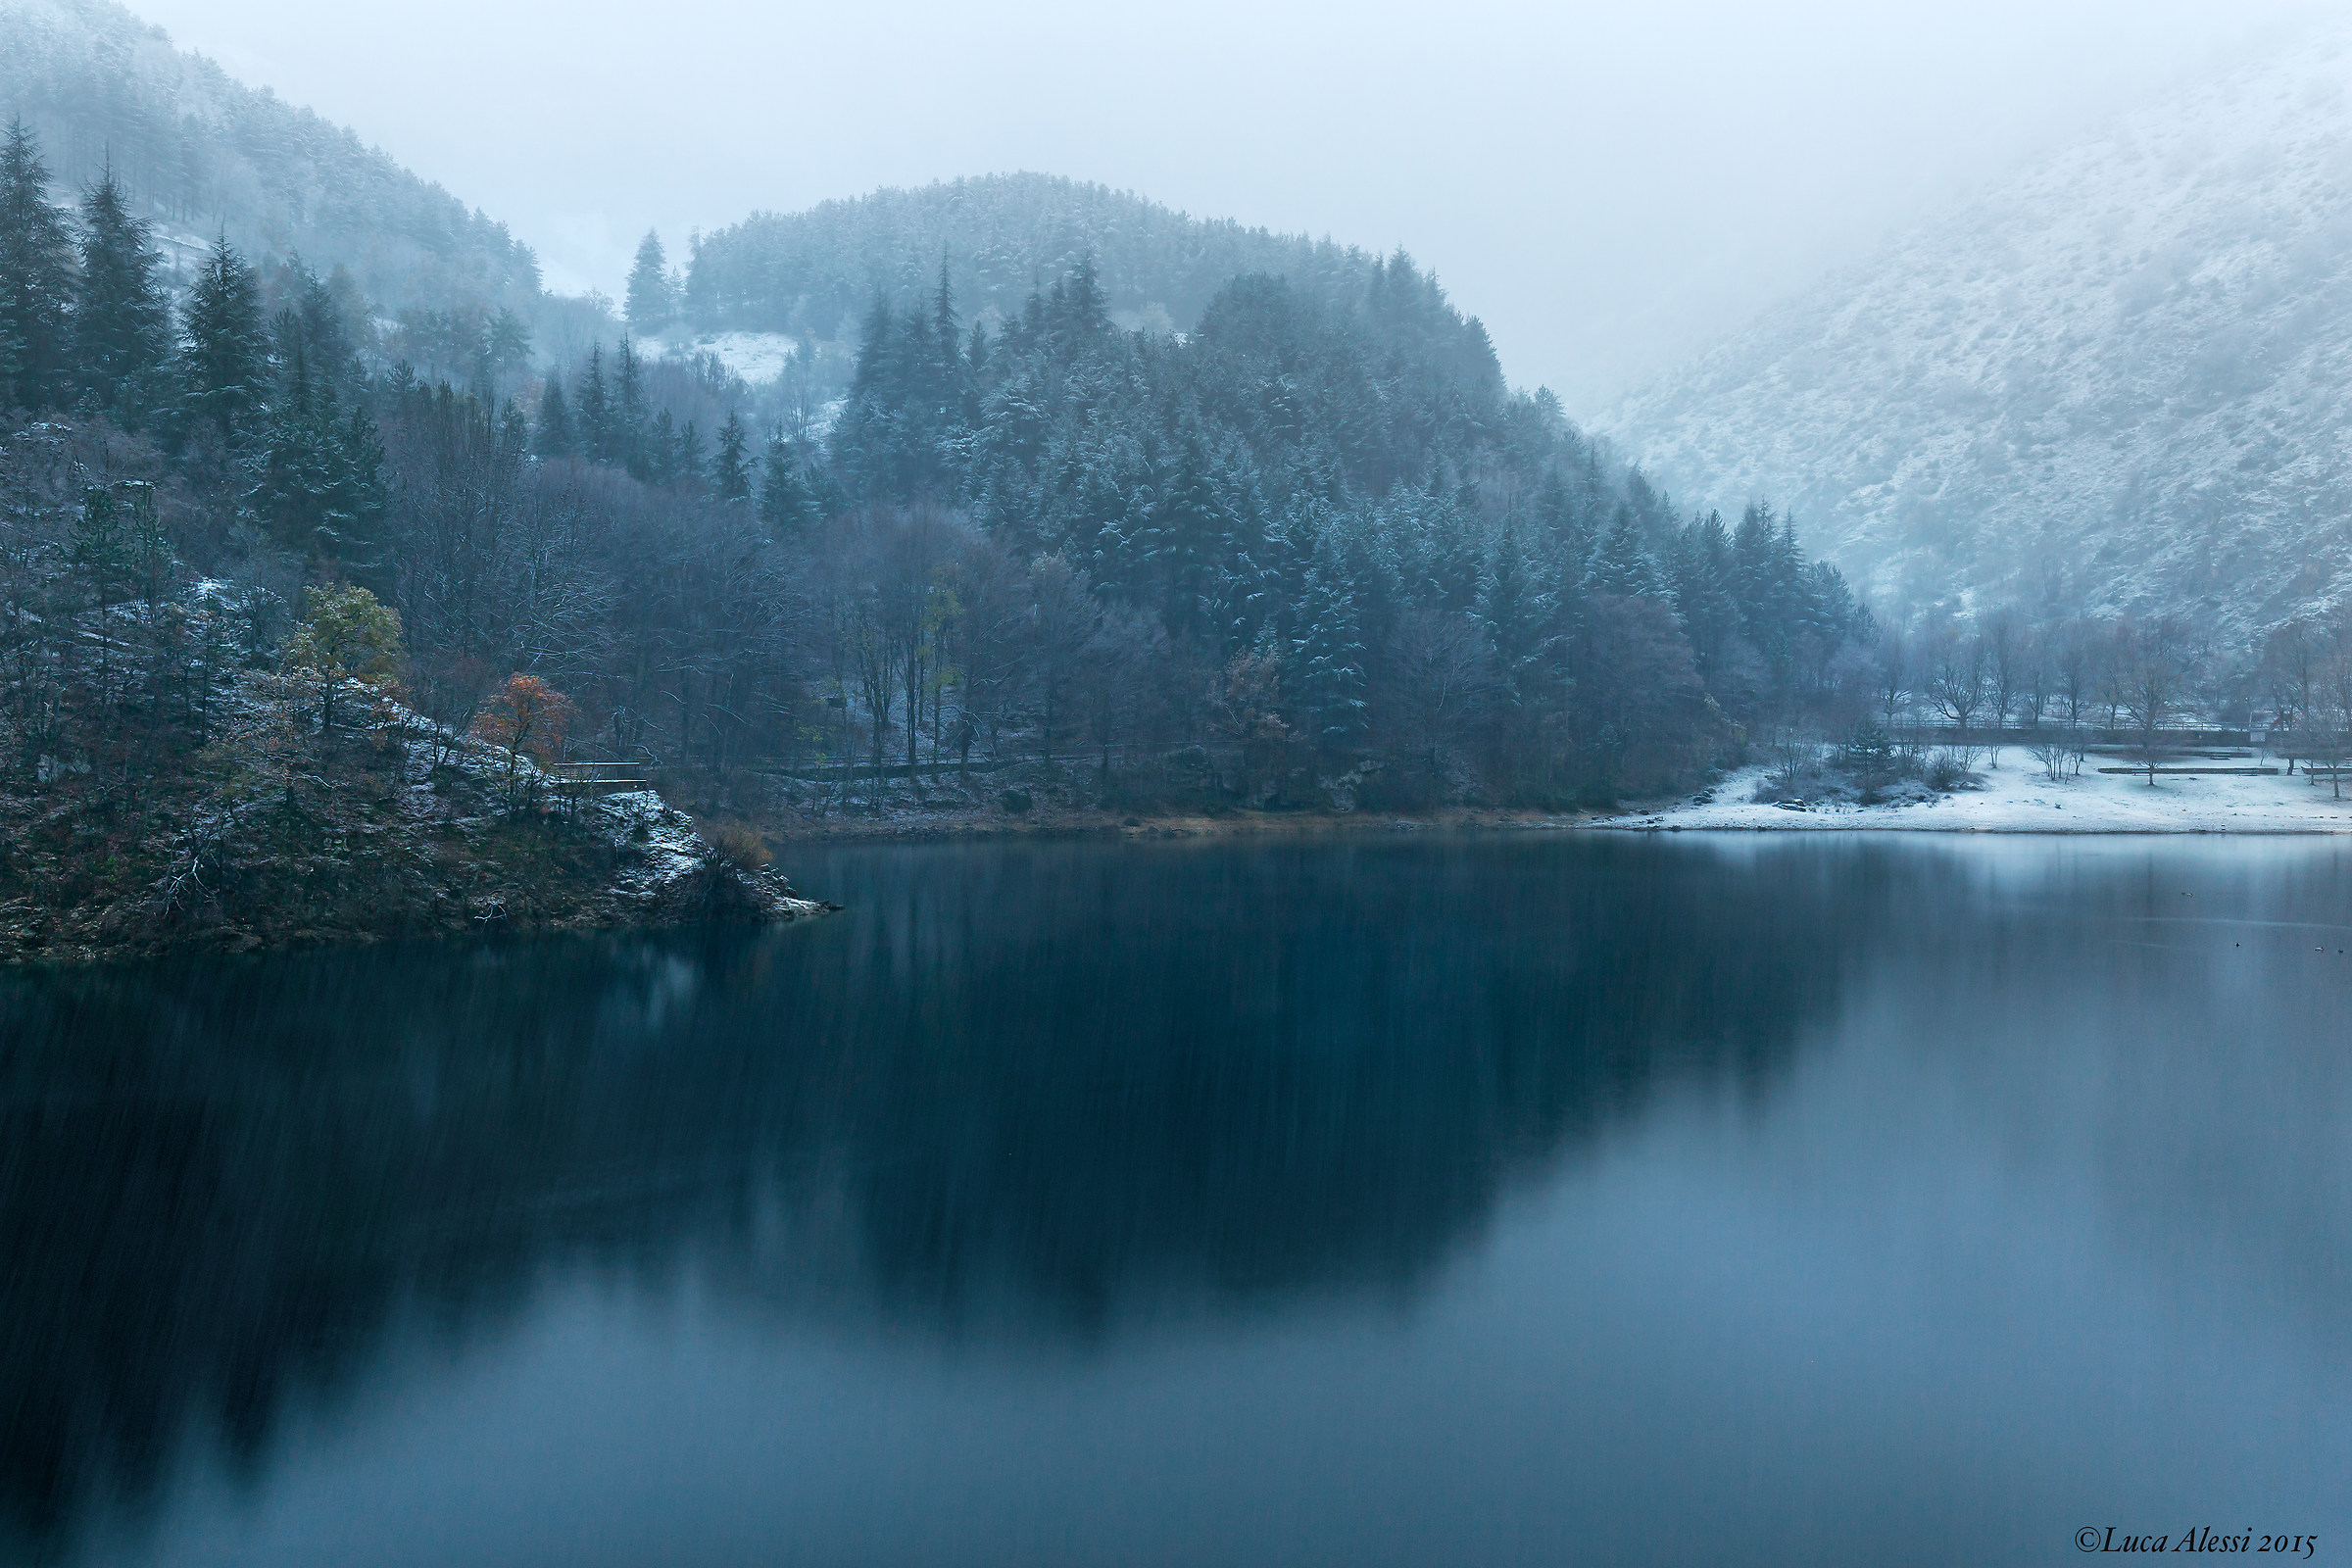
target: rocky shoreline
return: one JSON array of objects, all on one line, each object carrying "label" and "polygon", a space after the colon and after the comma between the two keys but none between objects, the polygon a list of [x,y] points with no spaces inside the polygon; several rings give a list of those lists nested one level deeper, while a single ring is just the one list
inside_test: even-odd
[{"label": "rocky shoreline", "polygon": [[255,908],[249,901],[202,895],[187,900],[185,912],[164,907],[169,893],[45,909],[26,897],[0,903],[0,961],[44,964],[122,961],[191,952],[247,955],[335,943],[531,932],[677,929],[701,925],[779,924],[823,915],[838,906],[800,896],[782,876],[764,867],[728,863],[699,835],[692,820],[648,792],[584,805],[572,820],[535,826],[550,842],[525,857],[498,853],[519,835],[461,821],[454,831],[418,832],[411,845],[388,833],[344,860],[348,879],[375,885],[382,897],[318,914],[301,905]]},{"label": "rocky shoreline", "polygon": [[783,923],[825,913],[832,906],[801,896],[769,866],[764,844],[743,824],[720,818],[700,824],[650,788],[593,798],[532,762],[432,725],[396,704],[382,703],[359,724],[284,726],[288,739],[269,750],[209,748],[144,776],[110,778],[98,766],[74,770],[34,793],[0,792],[0,963],[95,963],[191,952],[251,954],[338,942],[518,932]]}]

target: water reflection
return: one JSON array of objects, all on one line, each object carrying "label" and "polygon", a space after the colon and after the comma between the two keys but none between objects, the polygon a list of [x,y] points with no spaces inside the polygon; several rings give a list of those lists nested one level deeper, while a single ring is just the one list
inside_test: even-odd
[{"label": "water reflection", "polygon": [[[1490,1231],[1503,1201],[1680,1090],[1767,1113],[1834,1039],[1869,1041],[1908,1061],[1901,1106],[1850,1083],[1798,1095],[1788,1118],[1896,1181],[1943,1140],[1954,1168],[1988,1142],[2033,1167],[2069,1166],[2160,1259],[2213,1249],[2301,1303],[2321,1342],[2340,1345],[2345,1313],[2344,1066],[2308,1046],[2340,1028],[2343,983],[2299,961],[2310,931],[2345,918],[2340,857],[2187,855],[1611,839],[1308,846],[1012,847],[835,852],[795,876],[852,906],[827,924],[716,941],[561,940],[19,978],[0,996],[1,1511],[21,1538],[61,1550],[84,1514],[155,1494],[192,1442],[258,1476],[288,1408],[358,1398],[397,1321],[425,1321],[448,1347],[494,1345],[560,1279],[586,1270],[657,1285],[689,1273],[740,1312],[849,1335],[899,1334],[960,1355],[1093,1354],[1164,1324],[1269,1320],[1335,1297],[1410,1301]],[[2121,1006],[2145,1055],[2122,1069],[2110,1048]],[[2122,1071],[2123,1094],[2066,1090]]]},{"label": "water reflection", "polygon": [[1478,1226],[1513,1173],[1634,1107],[1661,1076],[1722,1070],[1760,1084],[1837,991],[1837,953],[1875,922],[1871,878],[1724,886],[1705,863],[1606,848],[1564,863],[1453,849],[1112,855],[1077,848],[890,855],[839,865],[854,912],[829,926],[711,942],[556,941],[475,950],[384,950],[18,981],[9,992],[0,1187],[0,1407],[12,1413],[0,1499],[37,1531],[53,1531],[99,1473],[133,1491],[151,1483],[187,1410],[205,1411],[232,1450],[257,1452],[288,1384],[333,1385],[362,1361],[394,1303],[416,1297],[457,1328],[514,1311],[550,1253],[661,1271],[690,1247],[753,1296],[811,1310],[873,1309],[934,1333],[1090,1336],[1169,1297],[1259,1300],[1298,1288],[1407,1287]]}]

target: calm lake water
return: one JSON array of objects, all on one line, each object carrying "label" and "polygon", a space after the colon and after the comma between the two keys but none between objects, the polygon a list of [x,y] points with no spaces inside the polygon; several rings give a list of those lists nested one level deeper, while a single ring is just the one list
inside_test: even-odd
[{"label": "calm lake water", "polygon": [[1336,844],[1031,845],[830,851],[794,860],[795,881],[851,906],[833,921],[726,940],[587,940],[392,950],[9,980],[0,986],[0,1559],[136,1564],[1203,1564],[2074,1562],[2078,1530],[2317,1533],[2321,1559],[2352,1553],[2352,853],[2323,841],[1402,836]]}]

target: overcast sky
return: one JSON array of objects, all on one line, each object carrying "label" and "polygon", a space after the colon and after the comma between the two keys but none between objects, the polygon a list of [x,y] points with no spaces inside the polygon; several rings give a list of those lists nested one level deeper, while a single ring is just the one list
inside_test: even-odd
[{"label": "overcast sky", "polygon": [[132,8],[251,83],[318,109],[511,225],[539,251],[552,286],[615,291],[639,233],[657,224],[679,257],[687,230],[893,184],[1018,169],[1058,172],[1132,189],[1194,213],[1414,252],[1491,330],[1514,382],[1552,384],[1579,416],[1672,366],[1712,334],[2014,164],[2219,55],[2247,49],[2309,11],[2290,0],[1808,0],[1778,6],[1638,0],[1614,3],[1287,6],[1254,0],[1125,5],[763,4],[754,0],[418,0],[340,8],[297,0],[131,0]]}]

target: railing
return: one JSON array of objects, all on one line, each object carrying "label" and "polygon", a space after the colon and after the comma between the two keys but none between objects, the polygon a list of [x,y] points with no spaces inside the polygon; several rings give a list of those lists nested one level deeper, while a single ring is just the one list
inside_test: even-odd
[{"label": "railing", "polygon": [[[907,777],[908,766],[904,760],[877,765],[869,763],[822,763],[763,767],[755,770],[805,782],[833,782],[900,778]],[[917,775],[934,777],[964,771],[964,764],[951,760],[920,760],[913,766]],[[1014,764],[1009,760],[971,760],[968,770],[975,773],[993,772]]]},{"label": "railing", "polygon": [[[2249,730],[2200,726],[2165,728],[2146,733],[2135,728],[2089,725],[2069,726],[2061,719],[2048,719],[2040,725],[1983,725],[1963,727],[1943,723],[1898,720],[1890,736],[1926,745],[2025,746],[2041,737],[2070,733],[2087,747],[2138,747],[2148,741],[2165,748],[2246,748],[2254,743]],[[2285,739],[2285,731],[2269,731],[2271,740]]]},{"label": "railing", "polygon": [[2140,775],[2150,774],[2169,775],[2277,775],[2280,769],[2271,766],[2190,766],[2155,764],[2101,766],[2096,771],[2102,774]]},{"label": "railing", "polygon": [[653,787],[648,763],[593,760],[589,761],[555,763],[547,769],[561,790],[567,794],[580,796],[645,790]]}]

